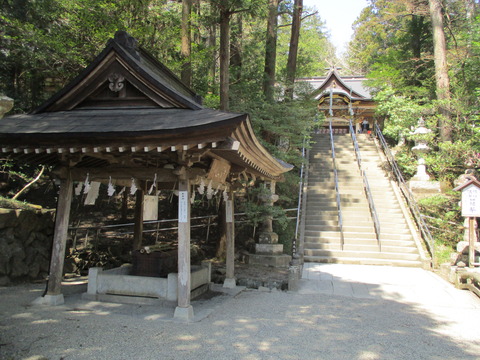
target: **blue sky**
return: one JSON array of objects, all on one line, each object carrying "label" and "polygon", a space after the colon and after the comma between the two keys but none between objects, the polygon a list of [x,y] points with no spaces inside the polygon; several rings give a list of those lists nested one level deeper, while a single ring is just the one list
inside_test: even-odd
[{"label": "blue sky", "polygon": [[326,25],[331,35],[331,39],[337,50],[337,54],[343,52],[346,44],[350,39],[353,32],[352,31],[351,27],[353,23],[360,14],[361,10],[368,5],[368,0],[303,0],[304,7],[315,7],[318,11],[321,18],[326,21]]}]

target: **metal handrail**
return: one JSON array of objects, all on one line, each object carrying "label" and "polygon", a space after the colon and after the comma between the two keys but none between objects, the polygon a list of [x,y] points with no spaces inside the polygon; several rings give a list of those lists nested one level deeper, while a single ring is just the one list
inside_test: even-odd
[{"label": "metal handrail", "polygon": [[[89,233],[92,231],[96,246],[102,230],[112,229],[126,227],[132,227],[135,223],[124,223],[122,224],[101,225],[93,226],[74,226],[68,228],[69,231],[73,232],[72,236],[73,238],[73,243],[72,247],[76,249],[77,237],[77,231],[85,231],[84,242],[89,243]],[[219,216],[214,214],[212,215],[193,217],[190,220],[208,219],[208,224],[203,224],[191,225],[191,228],[198,228],[207,227],[207,242],[211,226],[216,226],[219,224],[212,220]],[[142,233],[157,233],[167,231],[178,230],[178,226],[172,226],[161,228],[157,227],[156,229],[144,229]],[[145,224],[157,224],[171,222],[178,222],[177,218],[172,219],[150,220],[142,222]],[[130,235],[134,233],[133,231],[116,231],[114,236],[125,235]],[[297,211],[297,208],[284,209],[285,212],[290,212]],[[247,215],[243,212],[241,213],[234,213],[234,217]],[[235,220],[236,224],[244,223],[249,220]],[[287,216],[286,219],[291,220],[296,219],[296,216]],[[255,233],[255,226],[254,231]]]},{"label": "metal handrail", "polygon": [[435,261],[435,247],[433,238],[427,225],[424,220],[413,195],[407,185],[395,159],[384,137],[378,124],[375,124],[375,134],[381,145],[383,151],[390,165],[398,185],[401,190],[408,205],[412,215],[419,229],[423,239],[427,246],[432,259],[433,265]]},{"label": "metal handrail", "polygon": [[351,119],[349,121],[349,128],[353,143],[359,168],[360,174],[362,175],[364,188],[365,192],[369,205],[370,213],[373,221],[376,234],[379,251],[382,251],[381,240],[380,236],[381,232],[380,225],[377,212],[374,203],[373,197],[371,191],[366,174],[362,167],[361,155],[357,140]]},{"label": "metal handrail", "polygon": [[369,205],[370,211],[374,224],[374,226],[377,238],[378,248],[379,246],[379,251],[383,251],[382,250],[380,235],[381,234],[380,227],[380,223],[379,221],[377,212],[375,207],[373,198],[365,171],[361,170],[362,174],[365,192],[366,192],[367,198]]},{"label": "metal handrail", "polygon": [[299,191],[298,195],[297,214],[296,222],[295,235],[293,239],[292,246],[292,255],[295,255],[297,251],[297,242],[300,224],[301,216],[301,210],[303,201],[303,193],[304,175],[304,171],[306,151],[306,135],[303,140],[302,153],[302,163],[300,171]]},{"label": "metal handrail", "polygon": [[329,128],[330,132],[330,138],[332,154],[332,160],[334,176],[337,207],[339,230],[340,228],[341,247],[342,251],[344,248],[344,241],[343,224],[343,220],[340,195],[338,181],[338,173],[336,163],[335,150],[333,132],[332,124],[332,120],[330,120]]}]

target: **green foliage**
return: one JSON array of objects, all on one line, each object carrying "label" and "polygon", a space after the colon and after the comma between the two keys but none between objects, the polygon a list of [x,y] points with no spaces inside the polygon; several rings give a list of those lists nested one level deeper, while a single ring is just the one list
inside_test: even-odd
[{"label": "green foliage", "polygon": [[425,216],[424,219],[429,227],[435,240],[436,254],[438,264],[450,261],[450,254],[455,251],[456,244],[462,240],[463,230],[463,220],[459,206],[460,194],[451,192],[446,194],[432,196],[417,201],[421,211]]},{"label": "green foliage", "polygon": [[438,151],[427,154],[425,158],[428,167],[435,176],[438,179],[447,181],[451,183],[460,175],[463,174],[466,168],[475,168],[480,167],[480,152],[477,146],[474,146],[474,140],[470,139],[465,141],[451,142],[442,142],[438,144]]},{"label": "green foliage", "polygon": [[285,212],[282,207],[275,205],[272,206],[265,203],[265,199],[267,199],[272,195],[270,189],[260,185],[255,187],[248,187],[246,190],[246,195],[240,206],[240,211],[245,212],[249,224],[256,227],[260,226],[265,220],[274,218],[276,224],[281,230],[285,230],[289,222]]},{"label": "green foliage", "polygon": [[35,210],[43,209],[42,208],[42,207],[38,205],[35,205],[27,203],[23,201],[14,200],[6,198],[2,196],[0,196],[0,208],[13,209]]},{"label": "green foliage", "polygon": [[384,134],[397,142],[402,135],[404,137],[412,131],[412,127],[415,127],[419,118],[425,113],[425,108],[415,99],[409,98],[400,94],[391,87],[387,87],[377,93],[374,98],[378,103],[377,112],[379,115],[387,117],[389,119],[385,123]]},{"label": "green foliage", "polygon": [[403,175],[405,180],[407,181],[416,174],[417,166],[417,159],[411,150],[407,147],[403,147],[395,154],[395,158],[400,169]]}]

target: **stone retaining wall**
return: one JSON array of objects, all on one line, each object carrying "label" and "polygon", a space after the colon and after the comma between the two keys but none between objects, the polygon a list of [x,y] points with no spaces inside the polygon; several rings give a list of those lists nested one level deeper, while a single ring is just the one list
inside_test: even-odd
[{"label": "stone retaining wall", "polygon": [[0,209],[0,285],[6,285],[13,281],[28,279],[29,280],[37,279],[46,276],[48,273],[54,226],[54,211],[38,210],[37,211],[29,210]]}]

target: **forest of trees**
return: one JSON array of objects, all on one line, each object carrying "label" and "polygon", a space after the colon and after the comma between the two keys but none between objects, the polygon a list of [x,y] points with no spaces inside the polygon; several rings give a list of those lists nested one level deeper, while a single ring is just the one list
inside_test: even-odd
[{"label": "forest of trees", "polygon": [[[343,59],[337,59],[322,17],[321,7],[317,10],[304,7],[302,0],[45,0],[2,0],[0,11],[0,92],[15,100],[14,112],[29,112],[63,86],[90,62],[117,30],[127,30],[141,45],[176,73],[201,96],[208,107],[249,113],[257,135],[274,155],[297,166],[301,163],[300,150],[303,139],[315,116],[315,105],[309,96],[312,89],[294,83],[295,78],[325,75],[325,68],[341,64],[343,75],[356,74],[367,75],[378,106],[378,116],[386,119],[385,134],[394,145],[402,136],[408,140],[412,128],[421,116],[434,131],[429,141],[434,150],[426,158],[429,170],[435,178],[450,183],[467,168],[480,168],[479,104],[480,86],[480,28],[479,5],[477,0],[371,0],[353,25],[354,34]],[[397,150],[397,158],[407,178],[415,171],[415,159],[408,146]],[[295,199],[290,189],[298,180],[296,173],[291,171],[285,184],[279,186],[278,191],[286,201]]]},{"label": "forest of trees", "polygon": [[[286,97],[278,89],[292,89],[294,77],[321,75],[334,55],[334,46],[330,43],[321,15],[301,6],[302,1],[256,0],[190,0],[178,1],[156,0],[50,0],[41,1],[19,0],[3,0],[0,12],[0,92],[15,100],[14,113],[29,112],[66,84],[95,57],[117,30],[126,30],[138,40],[139,44],[181,77],[197,93],[202,96],[207,107],[250,113],[256,132],[270,151],[283,160],[299,165],[301,160],[299,150],[306,130],[314,118],[315,106],[308,98],[306,90],[287,104],[284,100],[291,100],[293,93]],[[295,62],[291,59],[292,47],[298,48]],[[293,39],[291,29],[295,24],[299,31]]]}]

